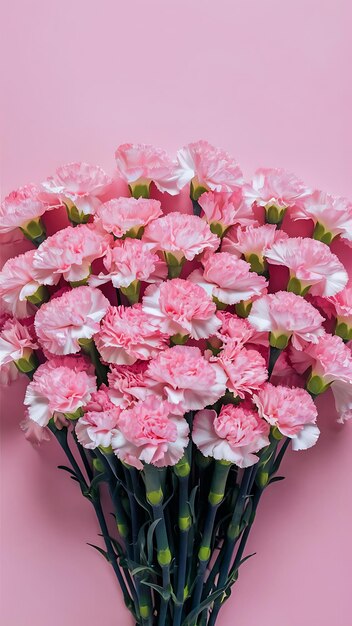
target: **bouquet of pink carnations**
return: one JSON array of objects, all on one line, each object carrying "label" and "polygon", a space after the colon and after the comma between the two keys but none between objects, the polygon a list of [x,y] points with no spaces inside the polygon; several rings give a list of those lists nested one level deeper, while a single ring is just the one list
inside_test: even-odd
[{"label": "bouquet of pink carnations", "polygon": [[[28,440],[38,443],[53,435],[66,454],[68,465],[63,467],[95,509],[105,547],[95,546],[110,563],[135,622],[140,625],[213,626],[246,558],[246,544],[263,492],[276,480],[286,449],[305,450],[316,444],[319,434],[315,397],[331,387],[341,423],[352,416],[352,356],[347,342],[352,339],[352,289],[347,272],[336,253],[335,243],[352,246],[352,203],[308,188],[283,170],[260,169],[247,184],[238,165],[227,153],[200,140],[180,150],[175,161],[150,145],[121,145],[116,152],[117,173],[112,179],[100,168],[81,163],[69,163],[40,185],[29,185],[7,195],[0,208],[0,233],[22,232],[29,242],[27,252],[8,259],[0,274],[0,295],[3,311],[0,336],[1,379],[6,383],[19,371],[30,378],[25,395],[26,418],[22,425]],[[102,504],[101,491],[105,484],[111,497]],[[108,528],[107,513],[113,511],[115,524]]]}]

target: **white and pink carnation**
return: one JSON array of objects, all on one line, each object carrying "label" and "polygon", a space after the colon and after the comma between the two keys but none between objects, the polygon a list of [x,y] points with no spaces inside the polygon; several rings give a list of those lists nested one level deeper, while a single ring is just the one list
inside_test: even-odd
[{"label": "white and pink carnation", "polygon": [[90,373],[85,360],[74,357],[57,357],[39,366],[27,388],[25,396],[24,403],[28,408],[29,417],[41,426],[47,426],[51,418],[57,414],[74,415],[88,403],[92,394],[96,389],[96,377]]},{"label": "white and pink carnation", "polygon": [[246,190],[246,195],[251,201],[268,208],[272,206],[282,209],[295,205],[298,199],[307,193],[306,187],[296,176],[280,168],[260,168],[255,173],[250,185]]},{"label": "white and pink carnation", "polygon": [[268,337],[267,333],[259,332],[250,324],[246,318],[242,318],[227,311],[218,311],[217,316],[221,323],[221,326],[216,335],[224,343],[231,341],[232,345],[244,346],[247,344],[256,344],[266,346],[268,346]]},{"label": "white and pink carnation", "polygon": [[48,428],[41,426],[28,417],[28,411],[26,411],[27,414],[24,420],[20,423],[20,427],[24,434],[25,439],[33,445],[39,446],[41,443],[46,442],[50,440],[50,432]]},{"label": "white and pink carnation", "polygon": [[35,220],[43,215],[48,210],[54,207],[44,200],[41,196],[41,189],[36,185],[30,184],[16,190],[7,195],[1,204],[0,211],[0,234],[9,232],[19,227],[25,227],[30,221]]},{"label": "white and pink carnation", "polygon": [[330,233],[333,238],[339,235],[348,243],[352,244],[352,203],[348,199],[341,197],[334,197],[322,191],[316,190],[311,193],[305,195],[300,199],[292,212],[293,219],[307,219],[311,220],[322,229],[322,236]]},{"label": "white and pink carnation", "polygon": [[287,341],[291,338],[292,345],[299,350],[305,349],[306,343],[317,343],[319,339],[324,333],[322,326],[324,319],[315,308],[302,297],[290,292],[281,291],[273,294],[268,294],[256,300],[253,304],[248,320],[252,326],[261,332],[270,332],[272,341],[285,336]]},{"label": "white and pink carnation", "polygon": [[120,409],[112,404],[113,407],[107,408],[103,411],[96,411],[92,410],[85,412],[83,416],[79,418],[75,425],[75,431],[79,442],[85,449],[94,449],[98,447],[109,448],[111,445],[114,432],[118,425],[120,414]]},{"label": "white and pink carnation", "polygon": [[115,405],[124,409],[132,406],[139,400],[143,400],[151,392],[148,388],[145,374],[148,366],[147,361],[138,361],[131,365],[112,365],[111,370],[108,374],[109,390],[109,400]]},{"label": "white and pink carnation", "polygon": [[242,184],[243,180],[243,175],[239,166],[231,156],[225,151],[212,145],[206,141],[202,140],[189,144],[177,152],[178,166],[178,186],[180,190],[188,183],[192,180],[195,187],[199,186],[213,191],[222,192],[231,192]]},{"label": "white and pink carnation", "polygon": [[0,272],[0,298],[6,311],[20,318],[30,317],[37,309],[27,298],[36,293],[41,284],[34,278],[33,259],[36,250],[30,250],[20,255],[8,259]]},{"label": "white and pink carnation", "polygon": [[348,275],[344,267],[336,255],[331,252],[329,247],[325,243],[308,238],[296,237],[274,243],[266,253],[266,258],[270,264],[283,266],[288,268],[290,272],[290,277],[298,280],[303,290],[309,288],[310,294],[321,296],[333,296],[344,288],[348,280]]},{"label": "white and pink carnation", "polygon": [[261,226],[250,225],[244,228],[238,227],[232,227],[226,234],[222,242],[221,251],[230,253],[239,257],[242,256],[249,261],[251,256],[254,255],[262,262],[266,255],[266,251],[275,243],[279,241],[283,242],[288,239],[288,235],[283,231],[276,228],[276,225],[270,224],[266,224]]},{"label": "white and pink carnation", "polygon": [[222,406],[219,415],[213,410],[206,409],[196,413],[193,424],[192,437],[193,441],[204,456],[213,458],[217,460],[230,462],[241,468],[250,467],[258,462],[257,452],[269,445],[269,425],[251,408],[244,403],[237,406],[231,404]]},{"label": "white and pink carnation", "polygon": [[86,280],[90,276],[92,262],[97,259],[103,257],[112,241],[112,237],[105,232],[95,228],[93,224],[81,224],[75,227],[70,226],[58,231],[43,242],[35,252],[33,259],[34,276],[41,284],[56,285],[62,276],[67,282],[76,283]]},{"label": "white and pink carnation", "polygon": [[226,377],[226,388],[233,393],[235,397],[238,396],[243,399],[247,393],[250,395],[259,388],[268,379],[268,373],[265,360],[261,354],[256,350],[243,347],[235,339],[229,339],[224,345],[216,361],[222,368]]},{"label": "white and pink carnation", "polygon": [[84,412],[103,412],[108,410],[114,407],[114,403],[111,401],[110,394],[110,390],[108,386],[103,383],[97,390],[92,393],[89,401],[84,407]]},{"label": "white and pink carnation", "polygon": [[157,200],[151,199],[128,197],[130,198],[121,197],[111,199],[100,206],[97,210],[95,220],[99,222],[106,231],[119,238],[129,233],[138,234],[141,229],[154,220],[162,216],[161,203]]},{"label": "white and pink carnation", "polygon": [[117,427],[113,434],[111,444],[114,452],[120,460],[139,469],[143,469],[143,463],[152,464],[158,467],[173,466],[181,459],[188,444],[189,438],[189,425],[183,416],[174,413],[174,406],[166,401],[162,401],[155,396],[149,396],[143,401],[138,403],[134,406],[121,412]]},{"label": "white and pink carnation", "polygon": [[64,355],[76,353],[81,350],[80,339],[90,340],[99,330],[101,321],[110,306],[109,300],[96,287],[82,286],[65,292],[42,306],[35,315],[35,327],[37,335],[42,347],[50,353],[57,355]]},{"label": "white and pink carnation", "polygon": [[38,346],[31,328],[22,324],[19,320],[14,318],[12,319],[8,319],[3,325],[0,332],[0,365],[1,367],[20,359],[28,359],[34,350],[38,348]]},{"label": "white and pink carnation", "polygon": [[169,340],[169,336],[161,331],[150,317],[142,309],[141,305],[138,304],[131,307],[110,307],[102,323],[99,331],[95,336],[95,343],[104,361],[111,363],[123,365],[131,365],[139,359],[146,360],[156,357],[158,353],[166,347]]},{"label": "white and pink carnation", "polygon": [[352,283],[350,283],[342,290],[338,293],[331,297],[327,298],[328,303],[333,306],[334,310],[338,323],[346,324],[347,328],[350,329],[352,328]]},{"label": "white and pink carnation", "polygon": [[201,287],[187,280],[177,278],[163,282],[159,285],[152,285],[148,287],[143,298],[142,307],[146,314],[157,323],[161,330],[171,336],[175,335],[188,336],[196,340],[209,337],[215,334],[221,323],[216,315],[216,305],[206,291]]},{"label": "white and pink carnation", "polygon": [[58,167],[55,174],[42,183],[42,187],[47,193],[60,200],[69,210],[75,206],[80,214],[87,215],[93,214],[101,203],[101,197],[112,183],[112,179],[105,173],[101,167],[81,162],[74,162]]},{"label": "white and pink carnation", "polygon": [[183,214],[177,212],[173,212],[150,223],[146,228],[142,240],[149,244],[150,248],[154,251],[162,251],[167,254],[169,253],[179,261],[183,259],[192,260],[198,255],[207,250],[215,251],[218,247],[220,242],[219,238],[211,232],[209,225],[203,220],[195,215]]},{"label": "white and pink carnation", "polygon": [[111,281],[115,288],[126,288],[136,281],[140,281],[149,283],[160,282],[166,278],[168,272],[166,263],[156,254],[152,252],[147,244],[138,239],[128,238],[115,241],[113,245],[107,249],[106,255],[103,259],[103,263],[107,273],[100,273],[96,276],[91,276],[89,280],[90,285],[97,286],[105,283]]},{"label": "white and pink carnation", "polygon": [[252,224],[256,222],[251,205],[246,199],[243,194],[242,188],[240,186],[230,193],[224,192],[214,192],[210,191],[202,194],[198,201],[203,211],[203,217],[213,229],[219,226],[221,231],[223,232],[233,225],[245,225]]},{"label": "white and pink carnation", "polygon": [[149,185],[152,180],[159,190],[174,195],[178,193],[175,164],[170,158],[165,151],[157,148],[149,144],[135,144],[127,143],[119,146],[115,152],[115,156],[118,175],[129,184],[134,184]]},{"label": "white and pink carnation", "polygon": [[206,360],[198,347],[178,345],[163,351],[149,363],[146,373],[146,382],[152,393],[166,399],[176,406],[177,411],[197,410],[212,404],[224,395],[226,388],[226,375],[219,363],[212,363]]},{"label": "white and pink carnation", "polygon": [[334,396],[336,409],[338,414],[338,421],[342,423],[347,420],[352,418],[352,354],[350,349],[343,341],[340,337],[325,333],[315,345],[307,345],[303,353],[296,350],[291,350],[290,355],[290,359],[297,372],[301,374],[309,372],[308,388],[314,383],[318,385],[322,391],[330,385]]},{"label": "white and pink carnation", "polygon": [[260,296],[267,291],[267,282],[265,278],[251,271],[250,264],[243,260],[238,258],[231,254],[226,252],[205,255],[202,261],[203,265],[203,273],[199,270],[194,270],[188,278],[199,285],[220,302],[228,305],[232,305],[240,302],[251,300]]},{"label": "white and pink carnation", "polygon": [[317,409],[315,404],[308,392],[301,388],[291,388],[281,385],[275,386],[270,383],[266,383],[252,398],[257,407],[260,417],[264,418],[271,426],[275,426],[283,436],[289,437],[292,441],[292,450],[304,450],[313,446],[317,441],[320,433],[319,429],[316,425],[317,415]]}]

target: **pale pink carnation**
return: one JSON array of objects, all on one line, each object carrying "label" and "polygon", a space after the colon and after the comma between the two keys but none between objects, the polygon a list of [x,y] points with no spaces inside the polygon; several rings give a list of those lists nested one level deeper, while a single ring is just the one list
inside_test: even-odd
[{"label": "pale pink carnation", "polygon": [[111,370],[108,374],[109,388],[109,398],[114,405],[119,406],[124,409],[132,406],[139,400],[143,400],[151,392],[147,387],[145,374],[148,365],[146,361],[138,361],[132,365],[112,365]]},{"label": "pale pink carnation", "polygon": [[97,289],[87,286],[82,286],[71,290],[41,306],[35,317],[35,327],[38,338],[44,349],[55,355],[64,355],[76,353],[82,350],[78,340],[90,339],[100,330],[100,322],[106,313],[110,305],[109,300]]},{"label": "pale pink carnation", "polygon": [[18,256],[8,259],[0,272],[0,295],[3,305],[6,310],[19,318],[29,317],[36,311],[36,307],[27,300],[27,296],[32,296],[40,286],[39,282],[34,278],[33,261],[35,250],[30,250]]},{"label": "pale pink carnation", "polygon": [[141,281],[150,283],[159,282],[167,277],[167,266],[165,262],[158,257],[158,255],[152,252],[147,244],[138,239],[126,238],[127,239],[115,241],[113,246],[108,248],[103,262],[108,274],[101,273],[97,276],[92,276],[89,280],[89,284],[95,286],[111,281],[115,288],[127,288],[135,281]]},{"label": "pale pink carnation", "polygon": [[200,409],[212,404],[222,397],[226,389],[226,376],[222,368],[216,363],[210,363],[203,356],[199,348],[179,345],[165,350],[149,363],[146,375],[148,385],[154,393],[166,399],[173,404],[177,405],[177,410],[183,411]]},{"label": "pale pink carnation", "polygon": [[19,227],[23,227],[29,222],[36,219],[41,216],[52,207],[40,197],[40,188],[34,184],[30,184],[10,193],[1,204],[0,213],[0,233],[7,233]]},{"label": "pale pink carnation", "polygon": [[268,224],[257,226],[250,225],[245,228],[237,227],[233,227],[227,232],[222,242],[221,251],[230,253],[239,257],[243,255],[248,260],[251,255],[255,255],[262,262],[267,250],[277,241],[284,241],[288,239],[288,235],[283,231],[276,228],[276,225]]},{"label": "pale pink carnation", "polygon": [[322,191],[315,190],[313,192],[303,196],[297,204],[292,213],[293,219],[311,219],[314,223],[323,226],[325,232],[331,233],[335,238],[338,234],[347,242],[352,243],[352,203],[345,198],[339,197],[334,197]]},{"label": "pale pink carnation", "polygon": [[93,214],[97,208],[101,203],[100,197],[105,193],[112,180],[100,167],[81,162],[75,162],[59,167],[54,174],[41,184],[45,191],[57,198],[70,209],[75,206],[79,212],[85,215]]},{"label": "pale pink carnation", "polygon": [[37,280],[43,284],[56,285],[62,276],[67,282],[78,282],[87,279],[91,270],[91,264],[94,260],[104,256],[112,239],[110,235],[97,229],[91,224],[81,224],[75,227],[70,226],[57,232],[45,240],[35,252],[33,259],[34,274]]},{"label": "pale pink carnation", "polygon": [[88,373],[84,359],[66,357],[62,359],[56,358],[39,366],[27,388],[25,396],[24,403],[28,408],[30,418],[43,427],[47,425],[52,417],[57,413],[62,414],[74,414],[88,403],[92,394],[96,389],[96,377]]},{"label": "pale pink carnation", "polygon": [[14,319],[8,319],[4,324],[0,332],[0,366],[2,366],[20,359],[29,357],[33,350],[38,348],[38,346],[29,327],[22,324],[17,319],[13,318]]},{"label": "pale pink carnation", "polygon": [[203,220],[197,216],[173,212],[150,223],[146,228],[142,240],[148,243],[153,251],[163,251],[171,254],[180,261],[184,257],[188,260],[193,260],[193,258],[206,250],[217,250],[219,243],[219,238],[211,232],[209,225]]},{"label": "pale pink carnation", "polygon": [[80,444],[87,449],[94,449],[101,446],[107,448],[110,446],[112,441],[114,430],[118,425],[120,414],[120,409],[112,405],[112,408],[108,408],[103,411],[86,411],[83,416],[79,418],[75,426],[75,431]]},{"label": "pale pink carnation", "polygon": [[206,141],[202,140],[189,144],[177,152],[177,156],[179,165],[178,172],[178,185],[180,190],[189,182],[195,178],[196,184],[211,190],[219,192],[230,192],[242,184],[243,180],[242,172],[239,166],[231,156],[225,151],[219,148],[214,147]]},{"label": "pale pink carnation", "polygon": [[229,341],[239,346],[243,346],[249,343],[268,346],[268,337],[266,333],[257,332],[255,328],[250,324],[246,318],[241,318],[227,311],[217,311],[217,317],[221,322],[221,326],[216,335],[225,343]]},{"label": "pale pink carnation", "polygon": [[334,396],[336,409],[341,423],[352,418],[352,354],[350,348],[344,344],[343,340],[338,336],[325,333],[319,340],[317,344],[306,346],[304,352],[299,352],[295,350],[291,350],[290,357],[292,363],[296,370],[301,374],[305,373],[311,367],[311,377],[318,377],[324,385],[330,385]]},{"label": "pale pink carnation", "polygon": [[130,198],[121,197],[112,199],[101,205],[97,211],[95,219],[100,222],[102,226],[107,232],[115,235],[115,237],[121,237],[130,231],[137,231],[162,215],[161,205],[160,201],[152,199],[138,198],[128,197]]},{"label": "pale pink carnation", "polygon": [[259,205],[267,207],[275,206],[280,209],[286,208],[295,204],[302,195],[306,193],[306,189],[302,182],[294,175],[285,171],[284,169],[266,168],[262,168],[257,170],[252,180],[252,186],[247,188],[246,192],[249,199]]},{"label": "pale pink carnation", "polygon": [[20,427],[23,432],[25,437],[31,444],[39,446],[41,443],[46,442],[50,440],[50,431],[45,427],[41,426],[28,417],[28,413],[26,417],[20,424]]},{"label": "pale pink carnation", "polygon": [[255,391],[267,380],[268,374],[265,360],[257,350],[244,348],[235,341],[230,339],[224,346],[216,361],[223,369],[226,376],[226,386],[234,395],[243,399],[246,393],[251,395]]},{"label": "pale pink carnation", "polygon": [[333,305],[335,312],[336,316],[338,319],[339,323],[345,323],[349,328],[352,327],[352,282],[341,291],[335,295],[327,298],[329,304]]},{"label": "pale pink carnation", "polygon": [[165,151],[148,144],[135,144],[127,143],[119,146],[115,153],[118,175],[128,183],[132,183],[149,184],[152,180],[159,190],[163,192],[167,191],[170,195],[176,195],[178,191],[175,168],[175,164],[170,158]]},{"label": "pale pink carnation", "polygon": [[199,285],[211,295],[221,302],[230,305],[237,303],[243,300],[247,301],[266,293],[267,283],[265,278],[250,270],[250,264],[245,261],[240,259],[229,253],[221,252],[222,253],[210,254],[205,256],[202,262],[204,268],[202,273],[200,270],[194,270],[188,278]]},{"label": "pale pink carnation", "polygon": [[243,195],[242,188],[238,187],[232,193],[222,192],[208,192],[201,195],[198,201],[204,213],[204,217],[209,224],[214,225],[220,225],[223,231],[235,224],[245,225],[250,224],[256,221],[253,212],[252,208]]},{"label": "pale pink carnation", "polygon": [[160,350],[164,349],[168,343],[169,337],[159,329],[150,317],[142,309],[140,303],[131,307],[110,307],[102,323],[100,330],[95,337],[95,343],[103,359],[109,363],[130,365],[134,363],[139,359],[143,360],[147,360],[156,356]]},{"label": "pale pink carnation", "polygon": [[304,450],[313,446],[317,441],[320,433],[319,429],[316,425],[317,415],[317,409],[314,402],[308,392],[301,388],[289,388],[281,385],[275,386],[267,382],[252,398],[258,409],[259,415],[267,421],[272,426],[277,427],[281,434],[292,439],[292,450]]},{"label": "pale pink carnation", "polygon": [[290,276],[299,280],[303,289],[309,286],[311,295],[327,296],[331,296],[342,290],[347,283],[348,279],[348,275],[344,267],[336,255],[331,252],[329,247],[325,243],[309,238],[296,237],[274,243],[270,249],[266,251],[266,258],[270,264],[284,266],[288,268],[290,272]]},{"label": "pale pink carnation", "polygon": [[304,349],[306,342],[311,343],[317,343],[319,338],[324,334],[322,323],[324,319],[315,308],[302,297],[290,292],[281,291],[276,293],[266,295],[256,300],[253,304],[248,320],[258,331],[265,332],[269,332],[276,338],[283,335],[291,339],[292,345],[299,350]]},{"label": "pale pink carnation", "polygon": [[177,278],[157,285],[152,285],[148,287],[143,298],[142,307],[146,314],[156,321],[161,330],[171,336],[179,334],[183,336],[188,335],[194,339],[208,338],[218,330],[221,323],[216,316],[216,306],[205,290],[190,281]]},{"label": "pale pink carnation", "polygon": [[110,394],[110,390],[108,386],[103,383],[98,390],[93,392],[89,401],[84,407],[84,411],[97,412],[103,412],[108,410],[114,407],[114,403],[111,401]]},{"label": "pale pink carnation", "polygon": [[143,469],[143,462],[160,467],[175,465],[182,457],[189,440],[189,426],[183,416],[175,414],[173,405],[154,396],[148,396],[145,401],[140,402],[133,407],[122,412],[119,419],[118,425],[112,437],[112,447],[115,453],[122,461],[139,469]]},{"label": "pale pink carnation", "polygon": [[239,467],[244,468],[254,465],[258,460],[257,452],[263,448],[269,445],[269,425],[253,410],[243,405],[235,406],[231,404],[222,406],[218,416],[214,410],[205,409],[195,414],[193,425],[192,438],[195,444],[204,456],[233,463]]}]

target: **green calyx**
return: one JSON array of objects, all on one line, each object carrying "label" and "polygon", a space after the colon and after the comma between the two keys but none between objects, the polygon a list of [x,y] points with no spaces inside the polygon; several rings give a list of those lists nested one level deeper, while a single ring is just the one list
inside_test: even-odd
[{"label": "green calyx", "polygon": [[191,517],[189,516],[185,516],[183,517],[179,517],[178,520],[179,529],[184,532],[189,530],[191,526]]},{"label": "green calyx", "polygon": [[217,310],[224,310],[226,309],[228,305],[220,301],[217,297],[213,296],[213,302],[216,304]]},{"label": "green calyx", "polygon": [[325,392],[328,388],[329,388],[330,384],[326,384],[320,376],[315,375],[311,375],[308,380],[307,383],[307,390],[314,395],[318,395]]},{"label": "green calyx", "polygon": [[71,421],[75,421],[81,417],[83,416],[83,412],[81,408],[79,408],[73,413],[64,413],[65,417]]},{"label": "green calyx", "polygon": [[346,322],[342,321],[339,321],[337,318],[335,330],[335,334],[342,338],[345,342],[346,341],[352,340],[352,326],[349,326]]},{"label": "green calyx", "polygon": [[257,485],[261,488],[262,488],[266,487],[269,481],[269,476],[270,478],[269,472],[263,469],[258,471],[255,478]]},{"label": "green calyx", "polygon": [[153,506],[156,506],[162,503],[163,499],[163,492],[161,487],[160,486],[157,490],[151,491],[147,491],[147,494],[146,492],[148,502]]},{"label": "green calyx", "polygon": [[30,348],[24,351],[23,357],[15,361],[14,362],[18,370],[22,373],[28,374],[34,371],[38,366],[38,360],[36,355]]},{"label": "green calyx", "polygon": [[252,273],[253,272],[255,272],[260,275],[265,273],[267,269],[267,265],[265,260],[263,257],[259,257],[257,254],[251,253],[253,254],[245,255],[245,260],[250,264]]},{"label": "green calyx", "polygon": [[129,189],[132,196],[137,199],[140,198],[144,198],[148,199],[150,196],[150,187],[151,181],[145,180],[141,180],[141,179],[129,184]]},{"label": "green calyx", "polygon": [[170,252],[165,252],[164,254],[166,262],[168,266],[168,279],[178,278],[180,276],[184,262],[185,262],[185,256],[179,259]]},{"label": "green calyx", "polygon": [[210,229],[212,233],[216,235],[220,238],[222,238],[228,228],[229,227],[225,226],[219,222],[212,222],[210,225]]},{"label": "green calyx", "polygon": [[75,226],[82,224],[88,223],[90,216],[90,214],[86,214],[81,211],[73,204],[65,204],[68,218],[72,225]]},{"label": "green calyx", "polygon": [[300,281],[300,280],[295,277],[291,277],[289,280],[287,287],[287,291],[303,297],[308,293],[311,286],[312,285],[308,285],[304,286]]},{"label": "green calyx", "polygon": [[206,186],[199,184],[199,183],[195,177],[191,182],[190,187],[190,196],[192,200],[197,202],[202,194],[210,190]]},{"label": "green calyx", "polygon": [[248,317],[252,307],[252,303],[247,301],[242,300],[242,301],[236,304],[235,307],[236,312],[238,316],[242,318],[246,318]]},{"label": "green calyx", "polygon": [[315,226],[313,234],[313,238],[324,243],[328,245],[331,243],[335,236],[334,234],[327,230],[325,230],[325,228],[321,223],[317,222]]},{"label": "green calyx", "polygon": [[271,347],[278,348],[276,349],[282,350],[286,348],[290,337],[284,334],[276,336],[272,333],[270,333],[269,342]]},{"label": "green calyx", "polygon": [[38,247],[46,238],[46,231],[43,223],[40,217],[29,221],[23,224],[20,228],[26,238],[28,239]]},{"label": "green calyx", "polygon": [[157,551],[157,559],[160,566],[166,566],[170,565],[172,558],[171,552],[169,548],[165,548]]},{"label": "green calyx", "polygon": [[121,287],[120,288],[121,293],[125,295],[131,305],[138,303],[139,299],[140,291],[140,281],[138,280],[134,280],[127,288]]},{"label": "green calyx", "polygon": [[211,555],[211,551],[210,547],[206,546],[201,546],[198,553],[198,557],[200,561],[203,561],[208,562],[209,559]]},{"label": "green calyx", "polygon": [[139,605],[139,609],[140,615],[142,619],[148,619],[150,616],[150,609],[148,605]]},{"label": "green calyx", "polygon": [[187,477],[190,473],[190,466],[188,461],[186,457],[184,456],[174,467],[175,474],[179,477]]},{"label": "green calyx", "polygon": [[98,473],[103,473],[105,470],[104,464],[102,462],[99,458],[94,458],[92,462],[93,467],[95,472]]},{"label": "green calyx", "polygon": [[48,301],[50,296],[47,287],[44,285],[40,285],[36,291],[32,295],[26,296],[27,301],[39,308],[43,303]]},{"label": "green calyx", "polygon": [[89,278],[91,274],[91,268],[89,268],[89,272],[87,276],[84,278],[78,281],[70,281],[70,285],[73,289],[74,288],[87,285],[88,283]]},{"label": "green calyx", "polygon": [[99,446],[99,450],[105,455],[113,454],[113,450],[111,446],[106,447],[102,446]]},{"label": "green calyx", "polygon": [[271,224],[278,225],[276,226],[280,227],[284,217],[286,211],[286,207],[281,208],[275,205],[270,205],[272,206],[265,206],[266,223]]},{"label": "green calyx", "polygon": [[172,336],[171,335],[170,341],[172,345],[185,345],[187,342],[189,338],[189,335],[181,335],[180,333]]},{"label": "green calyx", "polygon": [[124,236],[123,239],[130,238],[137,239],[141,239],[143,235],[144,231],[144,226],[136,226],[127,231]]}]

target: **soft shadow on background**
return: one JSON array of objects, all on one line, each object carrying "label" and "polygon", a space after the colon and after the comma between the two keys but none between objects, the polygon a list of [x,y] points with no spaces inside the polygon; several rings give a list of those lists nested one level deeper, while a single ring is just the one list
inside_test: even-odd
[{"label": "soft shadow on background", "polygon": [[[114,171],[113,153],[117,145],[126,141],[152,142],[174,153],[178,146],[202,137],[233,152],[249,177],[257,166],[284,166],[304,179],[309,185],[352,197],[352,130],[350,119],[352,96],[349,61],[352,54],[350,28],[352,13],[350,0],[298,0],[289,3],[278,0],[193,0],[105,1],[63,0],[22,2],[15,0],[3,6],[0,46],[2,116],[1,123],[1,195],[22,184],[42,180],[60,164],[77,159],[100,164],[109,172]],[[313,450],[289,455],[282,468],[287,481],[273,485],[264,498],[247,551],[258,553],[244,565],[232,595],[219,620],[220,626],[349,626],[351,622],[350,587],[352,490],[350,484],[351,466],[352,424],[337,426],[331,397],[320,402],[321,439]],[[75,484],[55,467],[64,460],[53,442],[35,451],[24,439],[17,425],[21,419],[25,382],[21,381],[3,394],[1,407],[2,555],[2,623],[7,626],[52,626],[131,625],[131,619],[124,609],[107,564],[84,542],[95,542],[98,529],[88,503],[79,495]],[[352,255],[344,248],[343,261]]]}]

